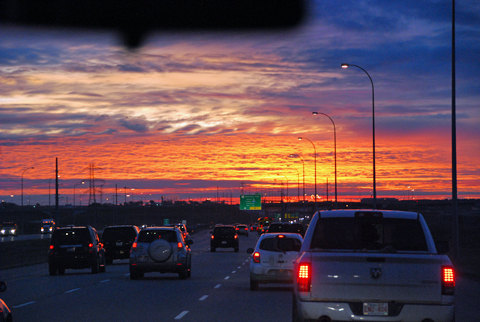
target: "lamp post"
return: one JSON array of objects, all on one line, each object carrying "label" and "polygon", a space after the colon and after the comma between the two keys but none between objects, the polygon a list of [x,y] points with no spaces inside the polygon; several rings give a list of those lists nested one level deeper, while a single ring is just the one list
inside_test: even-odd
[{"label": "lamp post", "polygon": [[23,209],[23,178],[24,174],[27,170],[34,169],[34,167],[31,167],[24,169],[22,173],[21,180],[21,205]]},{"label": "lamp post", "polygon": [[309,141],[312,145],[314,149],[314,158],[315,176],[315,186],[314,207],[314,211],[316,210],[317,196],[317,182],[316,165],[316,148],[312,141],[307,138],[305,138],[299,137],[298,140],[304,140],[302,139]]},{"label": "lamp post", "polygon": [[364,71],[370,80],[372,88],[372,113],[373,135],[373,209],[376,209],[376,176],[375,155],[375,118],[374,97],[374,86],[372,78],[370,76],[366,70],[361,67],[357,65],[342,63],[341,67],[345,69],[351,66],[356,67]]},{"label": "lamp post", "polygon": [[[299,171],[295,168],[293,166],[294,171],[295,169],[297,173],[297,200],[299,204],[300,200],[299,195],[299,189],[300,191],[299,187],[300,183],[299,182]],[[290,167],[290,165],[286,165],[289,167]]]},{"label": "lamp post", "polygon": [[334,129],[334,163],[335,181],[335,208],[338,208],[337,199],[337,163],[336,144],[336,127],[334,122],[329,115],[319,112],[312,112],[313,115],[317,115],[320,114],[325,116],[329,118],[333,125]]},{"label": "lamp post", "polygon": [[73,192],[73,206],[75,206],[75,187],[81,184],[82,184],[86,183],[82,180],[82,181],[75,184],[74,183]]},{"label": "lamp post", "polygon": [[23,200],[23,178],[24,174],[27,170],[34,169],[34,167],[30,167],[25,169],[24,169],[21,176],[21,212],[22,216],[21,221],[22,226],[21,229],[22,235],[24,232],[24,217]]}]

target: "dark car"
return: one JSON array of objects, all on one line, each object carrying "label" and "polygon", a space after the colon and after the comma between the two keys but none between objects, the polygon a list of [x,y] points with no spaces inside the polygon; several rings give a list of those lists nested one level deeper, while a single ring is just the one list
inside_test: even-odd
[{"label": "dark car", "polygon": [[1,225],[0,234],[2,236],[17,236],[18,232],[18,225],[13,222],[5,222]]},{"label": "dark car", "polygon": [[268,228],[268,233],[279,232],[299,233],[302,237],[305,235],[305,229],[303,225],[298,223],[272,223]]},{"label": "dark car", "polygon": [[140,230],[137,226],[133,225],[120,225],[118,226],[110,226],[105,228],[102,235],[101,242],[104,246],[105,250],[105,256],[106,264],[112,264],[115,259],[130,259],[130,250]]},{"label": "dark car", "polygon": [[49,266],[49,274],[52,276],[58,274],[64,274],[66,269],[80,269],[91,268],[92,273],[105,272],[105,250],[100,242],[97,232],[93,227],[89,226],[78,227],[72,226],[66,227],[58,228],[52,233],[51,242],[48,258]]},{"label": "dark car", "polygon": [[211,252],[215,252],[216,248],[234,248],[235,252],[239,252],[239,241],[235,226],[231,225],[217,225],[211,233],[212,234],[210,242]]}]

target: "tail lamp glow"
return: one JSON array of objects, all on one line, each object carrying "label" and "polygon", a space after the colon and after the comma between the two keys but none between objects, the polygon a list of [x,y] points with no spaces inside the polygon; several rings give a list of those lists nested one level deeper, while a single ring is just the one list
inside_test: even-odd
[{"label": "tail lamp glow", "polygon": [[253,262],[258,263],[260,263],[260,254],[259,252],[255,252],[253,255]]},{"label": "tail lamp glow", "polygon": [[442,295],[452,295],[454,294],[455,280],[455,276],[453,268],[449,266],[443,266],[442,269]]},{"label": "tail lamp glow", "polygon": [[311,288],[311,267],[310,263],[301,263],[298,268],[297,283],[298,291],[301,292],[310,292]]}]

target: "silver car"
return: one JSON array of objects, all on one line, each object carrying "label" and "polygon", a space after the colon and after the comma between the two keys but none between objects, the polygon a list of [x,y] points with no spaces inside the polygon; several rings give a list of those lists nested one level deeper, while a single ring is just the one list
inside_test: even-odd
[{"label": "silver car", "polygon": [[145,273],[151,272],[170,273],[178,273],[181,280],[191,276],[191,251],[189,246],[194,242],[191,240],[184,240],[182,234],[178,228],[174,227],[150,227],[145,229],[141,230],[131,248],[129,269],[130,271],[130,279],[135,280],[143,277]]},{"label": "silver car", "polygon": [[250,289],[253,291],[257,290],[260,283],[293,283],[293,263],[296,259],[299,253],[303,240],[301,235],[296,233],[266,233],[261,236],[258,241],[254,251],[251,247],[246,251],[253,255],[250,264]]}]

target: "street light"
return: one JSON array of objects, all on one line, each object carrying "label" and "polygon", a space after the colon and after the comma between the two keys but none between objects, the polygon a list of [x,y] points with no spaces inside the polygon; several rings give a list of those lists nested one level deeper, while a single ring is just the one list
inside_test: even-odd
[{"label": "street light", "polygon": [[82,180],[82,181],[75,184],[74,183],[73,192],[73,206],[75,206],[75,187],[78,185],[86,183]]},{"label": "street light", "polygon": [[372,88],[372,113],[373,135],[373,209],[376,209],[376,176],[375,155],[375,118],[374,97],[374,86],[372,78],[370,76],[366,70],[361,67],[357,65],[342,63],[341,67],[345,69],[351,66],[356,67],[364,71],[370,80]]},{"label": "street light", "polygon": [[295,158],[297,157],[301,159],[303,166],[303,202],[305,206],[305,163],[303,159],[300,155],[294,154],[290,154],[289,157]]},{"label": "street light", "polygon": [[316,166],[316,148],[312,141],[307,138],[298,137],[298,140],[302,140],[304,139],[310,142],[312,145],[314,149],[314,157],[315,175],[315,189],[314,206],[314,212],[316,208],[317,196],[317,183]]},{"label": "street light", "polygon": [[338,208],[337,201],[337,164],[336,145],[336,129],[334,121],[332,120],[330,116],[324,113],[318,112],[312,112],[313,115],[317,115],[320,114],[325,116],[329,118],[333,125],[334,129],[334,160],[335,168],[334,170],[335,174],[335,208]]},{"label": "street light", "polygon": [[[298,169],[297,169],[293,167],[292,167],[295,171],[296,169],[297,175],[297,200],[298,204],[300,202],[299,193],[299,173]],[[290,165],[286,165],[289,167],[290,167]]]},{"label": "street light", "polygon": [[23,209],[23,178],[24,174],[27,170],[34,169],[34,167],[31,167],[24,169],[22,173],[21,180],[21,205]]},{"label": "street light", "polygon": [[22,221],[21,224],[22,224],[21,231],[22,235],[24,232],[24,217],[23,200],[23,178],[24,174],[27,170],[34,169],[34,167],[30,167],[25,169],[24,169],[21,176],[21,218],[22,216],[21,221]]}]

